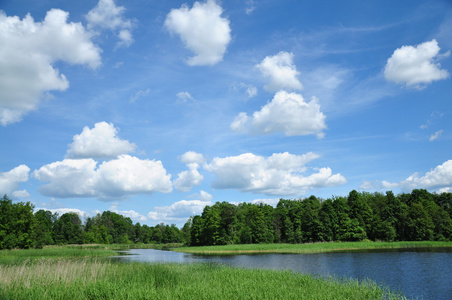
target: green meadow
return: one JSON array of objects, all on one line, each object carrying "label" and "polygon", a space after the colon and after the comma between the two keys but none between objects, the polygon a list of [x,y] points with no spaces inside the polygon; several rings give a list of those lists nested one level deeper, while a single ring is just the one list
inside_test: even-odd
[{"label": "green meadow", "polygon": [[116,253],[111,249],[98,245],[89,247],[55,247],[38,250],[16,250],[0,251],[0,299],[399,299],[403,297],[377,285],[370,281],[349,280],[334,278],[324,279],[290,271],[254,270],[234,268],[213,264],[167,264],[125,263],[112,260],[109,256]]}]

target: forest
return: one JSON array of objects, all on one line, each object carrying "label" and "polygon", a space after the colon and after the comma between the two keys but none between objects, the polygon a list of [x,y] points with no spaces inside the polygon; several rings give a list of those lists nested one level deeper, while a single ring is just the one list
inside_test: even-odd
[{"label": "forest", "polygon": [[34,211],[34,206],[29,202],[14,202],[5,195],[0,201],[0,249],[27,248],[41,248],[45,245],[78,244],[98,243],[102,244],[163,243],[181,243],[194,246],[213,245],[265,243],[312,243],[316,242],[377,240],[384,241],[452,241],[452,193],[432,193],[422,189],[416,189],[409,193],[395,195],[390,191],[383,193],[372,193],[351,191],[347,197],[335,197],[323,199],[312,196],[308,198],[293,200],[281,199],[275,208],[266,204],[241,203],[237,205],[226,202],[218,202],[211,206],[206,206],[201,214],[190,217],[181,230],[175,225],[159,224],[155,226],[136,224],[129,218],[110,211],[88,218],[83,222],[76,213],[66,213],[61,215],[45,210]]},{"label": "forest", "polygon": [[450,241],[452,237],[452,193],[431,193],[426,190],[415,189],[410,193],[395,195],[390,190],[384,194],[351,191],[347,197],[335,197],[325,200],[312,196],[306,199],[294,200],[281,199],[275,209],[271,205],[243,203],[236,205],[224,202],[205,207],[202,214],[191,218],[189,226],[184,226],[190,229],[190,239],[189,244],[194,246],[209,245],[263,243],[312,243],[316,242],[378,240],[385,241]]},{"label": "forest", "polygon": [[35,212],[33,205],[29,202],[22,202],[14,203],[5,195],[0,201],[0,249],[27,248],[41,248],[45,245],[86,244],[96,243],[101,244],[112,244],[153,243],[157,244],[176,243],[182,243],[187,239],[181,230],[174,225],[169,226],[162,223],[155,226],[142,225],[138,223],[134,224],[131,219],[110,211],[106,211],[93,217],[88,217],[83,224],[78,214],[71,212],[60,215],[47,210],[39,210]]}]

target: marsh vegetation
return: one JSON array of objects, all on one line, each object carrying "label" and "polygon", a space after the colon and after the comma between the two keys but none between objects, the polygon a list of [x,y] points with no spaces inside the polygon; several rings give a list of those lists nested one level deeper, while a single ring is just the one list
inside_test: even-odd
[{"label": "marsh vegetation", "polygon": [[[46,248],[40,252],[51,256],[32,260],[19,258],[16,262],[0,263],[0,299],[7,299],[301,299],[380,299],[384,298],[395,299],[401,298],[399,294],[394,294],[370,281],[347,280],[330,278],[326,279],[295,273],[290,271],[248,270],[213,264],[152,264],[116,262],[104,256],[106,252],[95,255],[67,256],[66,249],[59,249],[63,256],[57,257],[53,249],[49,252]],[[19,250],[13,254],[18,257],[26,257]]]}]

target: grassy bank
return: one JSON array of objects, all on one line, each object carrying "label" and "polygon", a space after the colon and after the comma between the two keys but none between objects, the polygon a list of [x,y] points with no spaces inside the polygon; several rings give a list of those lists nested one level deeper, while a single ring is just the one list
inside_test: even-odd
[{"label": "grassy bank", "polygon": [[43,259],[31,261],[25,261],[20,264],[0,265],[0,299],[383,299],[396,299],[400,297],[382,289],[372,282],[347,281],[335,279],[326,280],[287,271],[253,270],[238,269],[210,264],[159,264],[125,263],[114,262],[105,258],[83,258]]},{"label": "grassy bank", "polygon": [[118,252],[108,249],[91,249],[80,247],[61,246],[57,247],[42,249],[11,250],[0,250],[0,265],[22,265],[24,261],[29,262],[38,261],[43,259],[54,260],[84,258],[106,257],[116,255]]},{"label": "grassy bank", "polygon": [[424,241],[422,242],[338,242],[324,243],[302,244],[245,244],[214,246],[190,247],[182,247],[171,250],[181,252],[198,254],[211,255],[222,254],[220,255],[233,254],[248,254],[271,253],[289,254],[290,253],[296,254],[334,252],[343,251],[385,249],[399,249],[422,248],[447,247],[452,247],[452,242],[434,242]]},{"label": "grassy bank", "polygon": [[45,246],[44,249],[28,249],[0,250],[0,264],[19,264],[24,261],[37,260],[44,258],[54,259],[87,257],[91,258],[96,257],[107,257],[117,255],[117,250],[121,250],[134,248],[145,249],[160,249],[158,250],[174,249],[181,246],[183,244],[107,244],[85,244],[81,245]]}]

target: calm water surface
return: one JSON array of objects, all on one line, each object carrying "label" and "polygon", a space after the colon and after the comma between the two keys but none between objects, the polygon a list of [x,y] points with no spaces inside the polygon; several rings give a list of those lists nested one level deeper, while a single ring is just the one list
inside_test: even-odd
[{"label": "calm water surface", "polygon": [[388,286],[392,291],[400,291],[410,299],[452,299],[452,249],[422,250],[379,252],[366,251],[310,254],[269,254],[222,256],[204,256],[168,251],[149,249],[133,249],[123,252],[130,255],[119,256],[121,260],[127,261],[150,262],[173,262],[180,263],[211,262],[224,264],[235,267],[271,269],[287,269],[302,273],[307,273],[319,276],[333,276],[360,279],[368,278],[382,285]]}]

